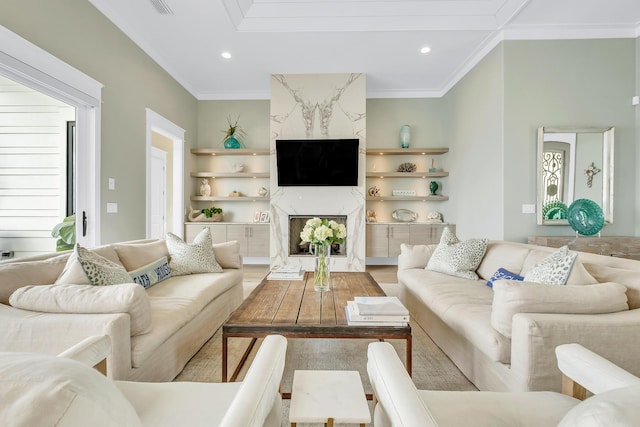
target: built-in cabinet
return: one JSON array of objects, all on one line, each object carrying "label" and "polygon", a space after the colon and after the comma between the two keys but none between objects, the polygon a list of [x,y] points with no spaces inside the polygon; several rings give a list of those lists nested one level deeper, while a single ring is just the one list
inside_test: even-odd
[{"label": "built-in cabinet", "polygon": [[269,257],[269,244],[270,240],[268,223],[218,223],[196,222],[190,222],[185,224],[185,238],[187,242],[191,243],[200,231],[205,228],[209,228],[213,239],[213,243],[221,243],[232,240],[237,240],[240,247],[240,255],[247,257]]},{"label": "built-in cabinet", "polygon": [[366,225],[366,256],[383,258],[392,257],[397,257],[400,253],[400,246],[402,243],[411,244],[434,244],[439,242],[443,229],[448,226],[455,233],[455,224],[437,223],[370,223]]},{"label": "built-in cabinet", "polygon": [[594,236],[530,236],[527,243],[543,246],[558,248],[566,245],[572,250],[597,254],[631,259],[640,260],[640,237],[630,236],[604,236],[600,237]]}]

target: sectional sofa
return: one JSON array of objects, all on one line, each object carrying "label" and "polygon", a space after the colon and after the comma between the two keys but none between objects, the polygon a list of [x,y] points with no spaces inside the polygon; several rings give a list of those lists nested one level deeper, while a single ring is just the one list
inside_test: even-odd
[{"label": "sectional sofa", "polygon": [[561,377],[553,350],[560,344],[578,343],[640,377],[640,262],[636,261],[585,253],[578,253],[566,285],[558,286],[496,281],[492,289],[486,283],[501,267],[517,275],[524,273],[557,249],[511,242],[490,241],[476,272],[479,280],[457,277],[425,268],[438,245],[402,245],[398,263],[398,279],[401,299],[411,313],[413,321],[417,322],[470,380],[481,390],[510,391],[561,390]]},{"label": "sectional sofa", "polygon": [[[151,286],[143,280],[146,288],[137,283],[125,283],[109,286],[99,286],[72,283],[82,280],[73,278],[69,260],[73,252],[48,254],[43,256],[11,260],[0,263],[0,351],[28,351],[56,354],[91,335],[109,335],[112,343],[112,353],[107,359],[107,375],[116,380],[151,381],[172,381],[190,359],[215,332],[229,315],[242,301],[242,262],[237,241],[213,245],[216,261],[222,267],[218,273],[208,272],[170,277]],[[125,267],[126,271],[138,271],[154,260],[171,258],[165,239],[111,244],[95,248],[92,252]]]}]

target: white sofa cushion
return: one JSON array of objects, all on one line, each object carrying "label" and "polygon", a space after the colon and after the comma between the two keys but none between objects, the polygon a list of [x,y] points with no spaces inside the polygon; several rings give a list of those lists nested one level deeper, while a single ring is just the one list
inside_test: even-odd
[{"label": "white sofa cushion", "polygon": [[169,257],[169,252],[165,240],[157,240],[157,241],[134,243],[119,243],[114,245],[115,250],[120,260],[128,272],[138,269],[155,261],[163,257]]},{"label": "white sofa cushion", "polygon": [[425,268],[430,258],[437,247],[437,245],[411,245],[403,243],[400,245],[401,255],[398,259],[398,269],[401,270],[416,268]]},{"label": "white sofa cushion", "polygon": [[212,244],[212,240],[209,228],[204,228],[195,238],[193,243],[187,243],[177,236],[171,233],[167,233],[167,246],[171,257],[170,262],[171,274],[175,276],[202,273],[218,273],[222,272],[222,268],[216,260]]},{"label": "white sofa cushion", "polygon": [[492,327],[506,337],[511,337],[512,319],[515,313],[554,313],[577,314],[594,314],[611,313],[628,310],[626,291],[626,287],[620,284],[612,282],[592,285],[578,286],[557,286],[528,282],[499,280],[494,283],[491,322]]},{"label": "white sofa cushion", "polygon": [[558,427],[600,427],[604,426],[629,427],[638,426],[640,419],[640,386],[630,386],[598,394],[588,398],[571,409],[564,417],[558,425]]},{"label": "white sofa cushion", "polygon": [[242,259],[240,255],[240,244],[235,240],[217,244],[213,244],[213,248],[216,260],[223,269],[238,269],[242,267]]},{"label": "white sofa cushion", "polygon": [[91,425],[93,427],[139,427],[141,423],[134,409],[112,382],[95,370],[76,361],[52,356],[32,353],[0,353],[0,412],[4,421],[9,425],[34,427]]},{"label": "white sofa cushion", "polygon": [[464,241],[460,241],[452,231],[447,227],[444,228],[439,244],[429,259],[426,269],[455,276],[473,280],[477,280],[478,276],[475,272],[485,253],[488,241],[487,239],[471,239]]},{"label": "white sofa cushion", "polygon": [[0,263],[0,303],[8,305],[11,294],[18,288],[29,285],[45,285],[54,283],[62,271],[67,262],[69,253],[61,255],[55,256],[45,260],[31,261],[13,261],[6,263]]},{"label": "white sofa cushion", "polygon": [[477,269],[477,274],[483,279],[488,280],[499,268],[503,268],[515,274],[521,275],[524,262],[531,250],[527,245],[517,243],[504,241],[489,241],[485,254],[480,264]]},{"label": "white sofa cushion", "polygon": [[26,286],[18,289],[10,296],[10,304],[15,307],[32,311],[56,313],[129,313],[131,321],[131,336],[147,333],[151,330],[152,324],[151,308],[149,300],[143,287],[134,283],[125,283],[120,285],[106,286],[78,285],[73,284]]}]

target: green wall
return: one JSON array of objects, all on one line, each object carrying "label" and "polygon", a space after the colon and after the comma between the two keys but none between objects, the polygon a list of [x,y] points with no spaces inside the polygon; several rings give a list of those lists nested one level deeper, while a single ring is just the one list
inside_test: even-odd
[{"label": "green wall", "polygon": [[[146,107],[151,109],[186,130],[185,158],[189,158],[190,141],[197,141],[197,101],[181,86],[87,1],[73,0],[2,0],[0,4],[0,24],[103,84],[101,128],[101,242],[106,243],[145,237],[145,181]],[[118,203],[119,213],[106,214],[106,201]],[[116,190],[107,190],[107,177],[116,178]]]}]

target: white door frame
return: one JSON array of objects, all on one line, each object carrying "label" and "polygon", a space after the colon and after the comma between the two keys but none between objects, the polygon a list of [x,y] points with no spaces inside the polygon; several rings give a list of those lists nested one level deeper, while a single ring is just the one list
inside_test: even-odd
[{"label": "white door frame", "polygon": [[[149,237],[160,238],[164,238],[164,234],[166,233],[167,215],[167,197],[166,193],[167,181],[166,171],[167,161],[167,152],[152,145],[151,150],[151,160],[150,165],[153,165],[153,159],[159,159],[162,163],[163,171],[162,169],[163,179],[162,203],[163,211],[163,221],[162,232],[161,236],[147,236]],[[153,176],[153,168],[149,168],[151,169],[151,176]],[[153,193],[151,190],[150,197]],[[153,184],[150,186],[153,187]]]},{"label": "white door frame", "polygon": [[[0,25],[0,74],[33,89],[60,100],[76,108],[77,156],[76,207],[77,216],[76,227],[76,241],[91,248],[100,244],[100,172],[101,92],[104,85]],[[88,219],[86,236],[82,236],[82,212],[86,212]]]},{"label": "white door frame", "polygon": [[152,132],[158,133],[172,140],[173,144],[173,156],[172,193],[173,215],[171,219],[172,225],[172,233],[182,238],[184,237],[184,185],[183,181],[184,175],[184,136],[185,130],[148,108],[146,108],[146,216],[146,237],[150,239],[151,233],[151,168]]}]

